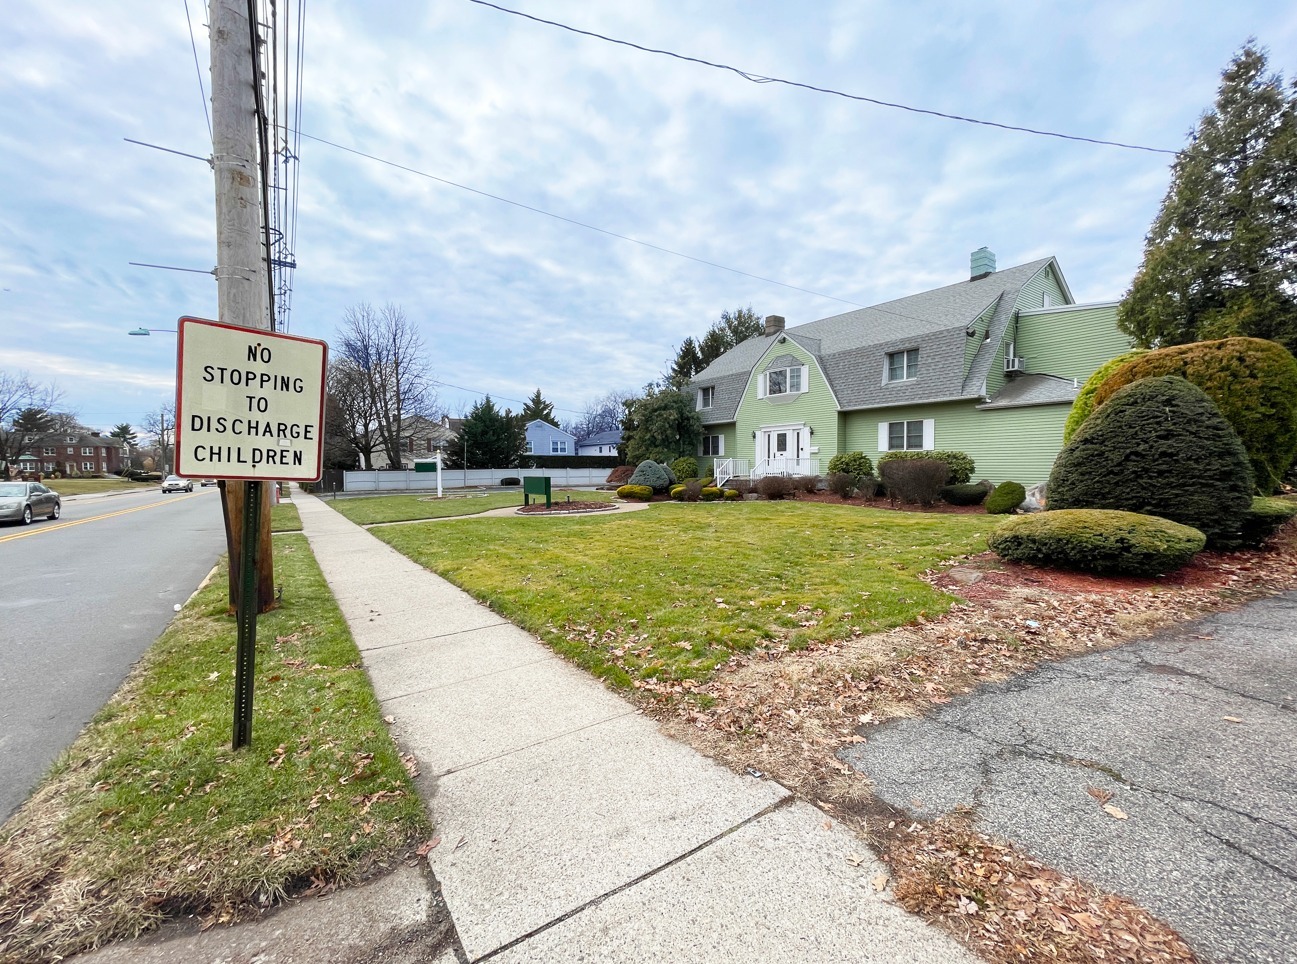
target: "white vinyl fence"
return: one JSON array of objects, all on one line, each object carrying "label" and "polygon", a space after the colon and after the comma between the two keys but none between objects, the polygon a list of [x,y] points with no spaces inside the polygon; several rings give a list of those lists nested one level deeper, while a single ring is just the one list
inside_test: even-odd
[{"label": "white vinyl fence", "polygon": [[[467,470],[442,468],[442,485],[445,489],[498,486],[503,478],[550,477],[552,487],[603,485],[612,469],[607,468],[479,469]],[[345,471],[343,492],[436,490],[438,474],[434,471],[395,470]]]}]

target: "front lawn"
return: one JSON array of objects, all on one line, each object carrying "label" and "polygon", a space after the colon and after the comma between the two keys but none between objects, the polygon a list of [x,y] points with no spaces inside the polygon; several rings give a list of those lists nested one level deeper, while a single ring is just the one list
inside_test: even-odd
[{"label": "front lawn", "polygon": [[190,602],[36,790],[31,800],[0,830],[0,960],[49,961],[155,927],[165,918],[197,913],[208,923],[240,917],[288,894],[321,890],[404,856],[429,830],[426,813],[385,726],[357,649],[302,535],[288,534],[276,539],[276,576],[284,591],[282,608],[259,618],[252,746],[231,751],[235,622],[227,613],[227,584],[223,571]]},{"label": "front lawn", "polygon": [[448,525],[380,527],[372,533],[466,590],[595,674],[625,687],[641,681],[703,681],[734,653],[781,644],[796,649],[814,642],[876,632],[944,611],[954,600],[918,577],[944,559],[985,549],[985,536],[1000,520],[989,516],[909,513],[789,502],[747,502],[726,504],[661,504],[643,512],[609,517],[464,520]]},{"label": "front lawn", "polygon": [[143,483],[115,477],[102,479],[88,478],[73,479],[69,478],[44,480],[42,484],[64,497],[68,497],[77,495],[154,489],[158,488],[158,483]]},{"label": "front lawn", "polygon": [[[492,509],[523,506],[523,495],[520,487],[515,493],[493,493],[477,496],[451,495],[440,499],[426,494],[353,497],[335,500],[322,496],[325,503],[350,520],[360,525],[440,518],[478,514]],[[569,496],[582,501],[610,501],[615,493],[606,492],[555,490],[552,494],[552,502],[561,502]]]}]

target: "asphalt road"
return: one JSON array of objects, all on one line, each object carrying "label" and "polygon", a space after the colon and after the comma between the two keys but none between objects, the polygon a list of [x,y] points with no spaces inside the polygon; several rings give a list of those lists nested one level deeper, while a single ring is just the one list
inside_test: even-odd
[{"label": "asphalt road", "polygon": [[0,820],[6,819],[23,802],[50,765],[119,686],[132,666],[173,618],[175,604],[184,602],[208,573],[225,546],[218,490],[196,488],[194,493],[163,495],[157,490],[110,497],[65,501],[60,521],[37,520],[30,526],[0,525],[0,731]]},{"label": "asphalt road", "polygon": [[[1247,964],[1292,964],[1297,954],[1297,594],[1289,594],[1206,619],[1112,651],[1063,661],[959,699],[926,718],[871,731],[869,742],[838,754],[872,779],[882,799],[931,818],[964,805],[974,810],[979,831],[1011,841],[1050,865],[1131,898],[1175,927],[1205,961]],[[1124,819],[1104,811],[1090,789],[1107,794]]]}]

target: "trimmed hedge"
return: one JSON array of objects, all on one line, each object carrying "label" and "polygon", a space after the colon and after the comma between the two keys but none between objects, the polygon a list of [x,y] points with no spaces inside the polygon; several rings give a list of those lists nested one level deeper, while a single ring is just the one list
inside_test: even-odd
[{"label": "trimmed hedge", "polygon": [[656,492],[664,492],[677,481],[664,466],[651,460],[645,460],[638,465],[630,479],[630,485],[647,486]]},{"label": "trimmed hedge", "polygon": [[1170,572],[1185,565],[1206,544],[1206,536],[1199,530],[1159,517],[1115,510],[1095,509],[1052,510],[1016,517],[1001,524],[988,538],[989,547],[1003,558],[1016,562],[1090,571],[1095,573],[1150,576]]},{"label": "trimmed hedge", "polygon": [[719,501],[723,496],[722,490],[719,487],[710,486],[701,488],[700,496],[702,501],[706,502]]},{"label": "trimmed hedge", "polygon": [[873,475],[873,464],[869,457],[859,450],[835,455],[830,459],[827,469],[828,473],[841,473],[859,477]]},{"label": "trimmed hedge", "polygon": [[1099,411],[1123,388],[1144,378],[1174,375],[1188,380],[1208,395],[1238,435],[1246,449],[1256,485],[1261,494],[1274,494],[1297,455],[1297,360],[1279,343],[1257,338],[1237,337],[1170,347],[1152,351],[1121,366],[1108,377],[1094,394],[1095,413]]},{"label": "trimmed hedge", "polygon": [[505,477],[500,480],[499,485],[502,486],[521,486],[521,479],[517,477]]},{"label": "trimmed hedge", "polygon": [[741,493],[735,489],[729,488],[723,489],[723,499],[726,501],[737,501],[741,499]]},{"label": "trimmed hedge", "polygon": [[771,475],[758,479],[755,485],[757,493],[770,500],[781,500],[795,494],[796,488],[791,479],[785,476]]},{"label": "trimmed hedge", "polygon": [[624,499],[643,501],[649,501],[652,497],[655,491],[650,486],[634,484],[627,484],[618,488],[616,493],[619,498]]},{"label": "trimmed hedge", "polygon": [[1218,537],[1214,547],[1230,550],[1260,547],[1291,519],[1297,517],[1297,502],[1285,498],[1255,497],[1247,512],[1241,518],[1238,531],[1234,534]]},{"label": "trimmed hedge", "polygon": [[1050,509],[1115,509],[1160,516],[1202,530],[1211,545],[1236,533],[1252,501],[1253,481],[1245,448],[1218,408],[1204,392],[1181,377],[1147,377],[1124,387],[1096,410],[1057,457],[1048,484]]},{"label": "trimmed hedge", "polygon": [[670,463],[670,467],[678,479],[690,479],[698,477],[699,468],[697,459],[691,456],[683,456]]},{"label": "trimmed hedge", "polygon": [[942,487],[949,474],[949,468],[945,462],[934,459],[922,459],[888,460],[880,459],[879,470],[889,497],[907,503],[917,503],[925,507],[934,504]]},{"label": "trimmed hedge", "polygon": [[1078,393],[1064,426],[1063,443],[1067,444],[1076,430],[1090,416],[1095,404],[1095,395],[1104,382],[1118,369],[1128,362],[1147,354],[1147,349],[1136,349],[1117,356],[1100,366],[1090,377]]},{"label": "trimmed hedge", "polygon": [[1011,512],[1022,504],[1026,497],[1025,487],[1015,481],[1005,481],[996,487],[985,499],[985,507],[988,514],[1006,514]]},{"label": "trimmed hedge", "polygon": [[965,506],[978,505],[984,502],[992,490],[982,483],[968,483],[944,486],[940,491],[941,498],[950,505]]},{"label": "trimmed hedge", "polygon": [[832,471],[827,475],[826,484],[828,491],[845,499],[849,498],[856,491],[858,477],[852,473],[841,471]]},{"label": "trimmed hedge", "polygon": [[965,484],[970,481],[975,470],[975,463],[972,457],[963,452],[955,451],[899,451],[884,453],[878,460],[879,474],[882,475],[882,467],[885,463],[901,460],[933,460],[946,463],[949,475],[941,484]]}]

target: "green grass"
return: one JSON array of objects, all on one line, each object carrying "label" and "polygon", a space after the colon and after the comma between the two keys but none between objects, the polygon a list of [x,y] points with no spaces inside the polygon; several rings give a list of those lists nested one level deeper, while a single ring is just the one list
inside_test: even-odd
[{"label": "green grass", "polygon": [[286,535],[276,540],[276,573],[285,590],[282,609],[260,617],[252,747],[231,751],[235,622],[226,613],[226,579],[215,579],[192,600],[38,788],[31,801],[0,832],[0,959],[48,960],[147,929],[169,915],[191,912],[225,918],[302,888],[311,881],[347,880],[408,851],[429,830],[427,816],[388,734],[353,640],[302,535]]},{"label": "green grass", "polygon": [[284,501],[271,507],[271,524],[272,532],[300,532],[302,528],[300,516],[296,506],[288,501]]},{"label": "green grass", "polygon": [[414,525],[375,529],[374,534],[544,639],[549,645],[597,675],[624,687],[640,680],[704,680],[734,653],[779,643],[792,647],[886,629],[946,610],[953,600],[918,577],[943,559],[985,550],[985,535],[1002,521],[983,515],[925,514],[790,502],[747,502],[730,504],[661,504],[634,514],[609,517],[465,520],[454,525]]},{"label": "green grass", "polygon": [[77,479],[66,479],[45,479],[43,484],[65,497],[77,495],[98,493],[154,489],[158,488],[158,483],[141,483],[118,478],[95,479],[91,478]]},{"label": "green grass", "polygon": [[[482,496],[449,496],[438,500],[435,496],[419,495],[395,495],[347,498],[335,500],[325,497],[323,501],[348,519],[361,525],[471,515],[502,507],[520,507],[523,503],[523,495],[520,489],[513,493],[493,493]],[[569,495],[576,501],[610,501],[615,493],[605,492],[555,490],[552,495],[552,501],[563,501]]]}]

